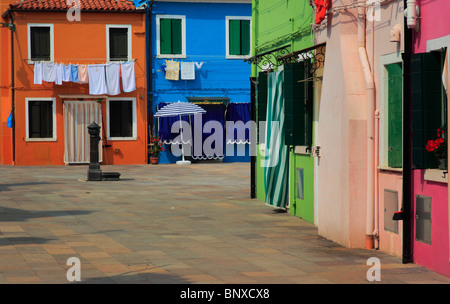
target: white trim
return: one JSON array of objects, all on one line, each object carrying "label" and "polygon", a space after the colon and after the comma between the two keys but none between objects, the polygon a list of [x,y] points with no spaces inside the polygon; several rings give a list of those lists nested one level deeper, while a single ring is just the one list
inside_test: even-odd
[{"label": "white trim", "polygon": [[[107,136],[107,140],[137,140],[137,130],[136,109],[136,98],[134,97],[110,97],[106,99],[106,127],[105,125]],[[108,103],[112,100],[120,100],[127,101],[131,100],[132,102],[132,131],[133,135],[130,137],[111,137],[110,134],[110,103]]]},{"label": "white trim", "polygon": [[428,40],[426,46],[427,44],[427,52],[436,51],[448,46],[449,44],[450,46],[450,35],[442,37],[436,39]]},{"label": "white trim", "polygon": [[[45,98],[39,97],[37,98],[25,98],[25,119],[26,137],[26,141],[33,142],[55,141],[57,140],[56,132],[57,128],[56,123],[56,98]],[[52,120],[53,128],[53,137],[49,138],[30,138],[29,135],[29,116],[28,105],[29,101],[52,101],[52,114],[53,122]]]},{"label": "white trim", "polygon": [[[106,24],[106,56],[107,62],[111,62],[110,57],[110,48],[109,33],[109,29],[112,28],[126,28],[128,29],[127,34],[127,41],[128,61],[132,60],[132,27],[131,25],[121,24]],[[112,62],[118,62],[116,61],[118,60],[114,61]]]},{"label": "white trim", "polygon": [[[184,15],[156,15],[156,38],[157,54],[157,58],[186,58],[186,16]],[[181,19],[182,21],[182,54],[161,54],[160,51],[160,19]]]},{"label": "white trim", "polygon": [[[379,166],[384,168],[388,168],[388,124],[389,120],[387,108],[388,102],[388,96],[387,92],[388,86],[388,78],[387,65],[397,63],[401,63],[403,68],[401,54],[398,52],[389,54],[380,56],[380,116],[379,149],[379,159],[380,163]],[[403,91],[402,94],[403,97]]]},{"label": "white trim", "polygon": [[[226,16],[225,19],[226,25],[225,23],[226,33],[225,37],[226,41],[226,59],[246,59],[250,57],[252,53],[252,35],[251,31],[252,27],[252,17],[250,16]],[[250,22],[250,47],[249,54],[247,55],[230,55],[229,52],[229,21],[232,20],[249,20]]]},{"label": "white trim", "polygon": [[43,23],[28,23],[27,26],[27,39],[28,59],[28,64],[34,64],[34,62],[31,58],[31,41],[30,28],[33,27],[49,27],[50,29],[50,62],[54,62],[54,26],[53,24]]}]

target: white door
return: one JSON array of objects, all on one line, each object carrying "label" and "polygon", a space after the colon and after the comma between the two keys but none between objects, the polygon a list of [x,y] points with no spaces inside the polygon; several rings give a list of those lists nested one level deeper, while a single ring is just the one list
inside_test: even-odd
[{"label": "white door", "polygon": [[[67,164],[86,164],[90,162],[90,138],[87,127],[94,121],[102,128],[102,116],[100,103],[93,101],[64,101],[64,131],[65,145],[64,162]],[[102,162],[102,140],[99,143],[99,162]],[[102,129],[100,129],[100,136],[102,133]]]}]

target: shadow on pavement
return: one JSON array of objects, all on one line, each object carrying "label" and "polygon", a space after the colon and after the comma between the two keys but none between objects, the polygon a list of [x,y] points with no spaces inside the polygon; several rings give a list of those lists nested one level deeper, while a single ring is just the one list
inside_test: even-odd
[{"label": "shadow on pavement", "polygon": [[54,217],[65,216],[69,216],[86,215],[92,213],[92,211],[76,210],[52,211],[28,211],[14,208],[4,207],[0,207],[0,222],[15,221],[27,221],[28,219],[39,218]]}]

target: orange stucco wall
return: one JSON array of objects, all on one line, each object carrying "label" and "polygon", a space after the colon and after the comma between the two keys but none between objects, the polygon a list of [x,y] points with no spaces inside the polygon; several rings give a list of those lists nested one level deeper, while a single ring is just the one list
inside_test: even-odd
[{"label": "orange stucco wall", "polygon": [[[107,144],[112,146],[103,149],[103,164],[138,164],[147,162],[147,117],[146,84],[145,14],[137,13],[81,13],[81,21],[68,21],[64,12],[35,13],[27,12],[14,12],[16,28],[14,35],[15,74],[15,117],[16,121],[15,136],[15,165],[64,165],[64,142],[63,99],[59,95],[89,95],[89,85],[70,82],[65,82],[61,85],[45,82],[41,85],[33,84],[34,70],[34,65],[28,63],[27,23],[46,23],[53,24],[54,36],[54,62],[68,64],[83,64],[106,63],[107,50],[106,41],[106,24],[122,24],[131,25],[132,57],[135,61],[136,91],[110,97],[131,97],[136,98],[136,117],[137,129],[136,140],[116,141],[107,140]],[[56,141],[50,142],[32,142],[26,140],[25,109],[25,99],[39,97],[51,97],[56,98]],[[10,109],[11,99],[8,92],[2,91],[2,107],[0,113],[3,133],[7,133],[10,129],[3,127]],[[11,151],[11,135],[3,134],[2,151]],[[106,103],[103,99],[102,104],[103,123],[106,128]],[[2,77],[5,73],[5,57],[2,50]],[[11,163],[11,157],[6,155],[0,160],[3,163]],[[5,39],[2,31],[2,44]]]}]

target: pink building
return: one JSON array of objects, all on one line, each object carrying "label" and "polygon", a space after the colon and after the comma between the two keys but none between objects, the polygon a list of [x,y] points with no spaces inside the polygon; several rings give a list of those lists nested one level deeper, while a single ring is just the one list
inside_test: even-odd
[{"label": "pink building", "polygon": [[[424,1],[409,1],[419,7],[419,17],[416,21],[416,27],[412,31],[413,52],[411,69],[412,101],[412,145],[413,149],[412,158],[413,163],[412,178],[413,189],[411,199],[411,204],[414,216],[413,245],[413,262],[450,277],[449,255],[449,242],[448,169],[438,169],[434,153],[425,150],[424,146],[428,140],[435,140],[437,136],[437,128],[443,127],[447,135],[448,115],[448,93],[445,88],[443,79],[444,65],[447,49],[450,44],[450,19],[448,15],[450,8],[450,1],[446,0]],[[420,116],[414,115],[420,111],[422,112]]]}]

